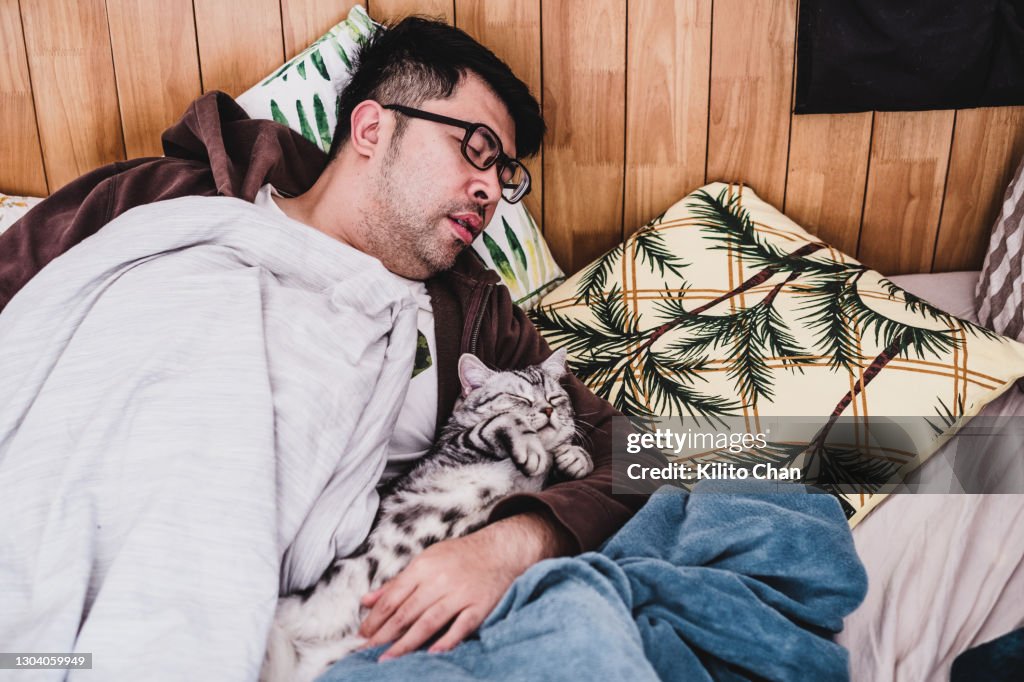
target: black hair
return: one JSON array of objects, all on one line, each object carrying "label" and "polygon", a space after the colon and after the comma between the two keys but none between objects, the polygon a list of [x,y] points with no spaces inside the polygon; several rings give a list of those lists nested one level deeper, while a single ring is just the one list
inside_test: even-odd
[{"label": "black hair", "polygon": [[[522,159],[538,153],[546,129],[538,103],[525,84],[492,52],[461,30],[439,21],[413,16],[404,19],[392,27],[379,27],[354,56],[351,79],[340,94],[336,129],[328,158],[333,160],[351,133],[351,114],[357,105],[366,100],[417,107],[426,100],[451,97],[461,79],[469,72],[478,75],[505,105],[515,125],[516,153]],[[407,122],[405,117],[398,117],[396,136],[400,136]]]}]

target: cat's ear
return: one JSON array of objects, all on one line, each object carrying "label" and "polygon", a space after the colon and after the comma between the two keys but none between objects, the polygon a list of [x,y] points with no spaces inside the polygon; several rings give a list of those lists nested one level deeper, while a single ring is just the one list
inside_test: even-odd
[{"label": "cat's ear", "polygon": [[564,347],[552,353],[541,365],[544,371],[556,379],[560,379],[567,374],[566,359],[567,351]]},{"label": "cat's ear", "polygon": [[496,372],[488,368],[482,361],[472,354],[466,353],[460,356],[458,364],[458,371],[460,380],[462,387],[462,395],[464,396],[487,381]]}]

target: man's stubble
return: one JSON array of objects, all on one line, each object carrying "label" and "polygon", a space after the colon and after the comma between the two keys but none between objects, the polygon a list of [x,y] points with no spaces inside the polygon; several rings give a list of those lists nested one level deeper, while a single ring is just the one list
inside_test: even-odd
[{"label": "man's stubble", "polygon": [[427,192],[429,179],[409,172],[410,164],[403,165],[401,155],[401,134],[392,139],[382,161],[375,185],[377,210],[374,214],[365,216],[365,239],[368,250],[398,274],[413,279],[425,279],[451,267],[464,246],[453,233],[449,234],[439,230],[438,225],[450,214],[461,210],[457,205],[449,208],[432,206]]}]

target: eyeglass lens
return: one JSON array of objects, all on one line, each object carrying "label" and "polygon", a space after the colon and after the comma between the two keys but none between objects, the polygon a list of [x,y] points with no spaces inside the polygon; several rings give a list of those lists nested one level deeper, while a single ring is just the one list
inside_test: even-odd
[{"label": "eyeglass lens", "polygon": [[[494,164],[501,149],[500,143],[492,131],[488,128],[481,126],[475,129],[465,145],[465,151],[472,164],[478,168],[485,169]],[[502,193],[506,201],[515,202],[523,196],[528,186],[527,176],[523,167],[517,161],[512,161],[503,165],[499,170],[499,179],[503,186]]]}]

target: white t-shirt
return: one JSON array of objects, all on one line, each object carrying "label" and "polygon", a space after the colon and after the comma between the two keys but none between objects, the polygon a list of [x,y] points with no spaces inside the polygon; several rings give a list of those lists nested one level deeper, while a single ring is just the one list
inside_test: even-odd
[{"label": "white t-shirt", "polygon": [[[433,444],[437,414],[437,371],[435,363],[436,351],[432,306],[425,284],[420,281],[410,280],[392,273],[394,277],[408,287],[418,304],[417,326],[419,330],[417,347],[409,351],[418,354],[410,384],[391,439],[389,443],[387,464],[383,479],[387,480],[405,470],[410,462],[423,456]],[[284,215],[272,196],[282,196],[269,184],[264,184],[253,201],[256,206]]]}]

